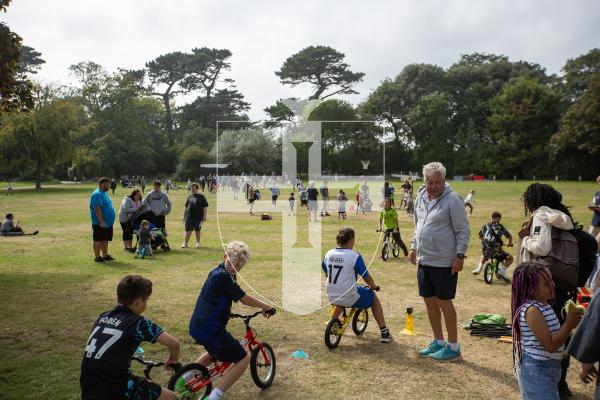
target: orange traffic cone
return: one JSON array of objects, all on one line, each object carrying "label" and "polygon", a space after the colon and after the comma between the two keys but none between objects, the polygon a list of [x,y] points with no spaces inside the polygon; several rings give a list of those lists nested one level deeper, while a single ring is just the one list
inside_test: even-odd
[{"label": "orange traffic cone", "polygon": [[414,328],[414,321],[413,310],[412,306],[407,308],[406,324],[405,328],[401,333],[401,334],[410,335],[416,335],[416,332]]}]

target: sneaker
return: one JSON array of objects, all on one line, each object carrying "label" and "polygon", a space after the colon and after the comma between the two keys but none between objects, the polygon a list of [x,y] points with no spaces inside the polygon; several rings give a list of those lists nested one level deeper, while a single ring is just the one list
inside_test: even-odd
[{"label": "sneaker", "polygon": [[103,257],[103,260],[106,261],[112,261],[116,260],[112,257],[113,256],[107,255]]},{"label": "sneaker", "polygon": [[36,235],[40,232],[37,230],[33,232],[32,235]]},{"label": "sneaker", "polygon": [[446,345],[446,346],[436,352],[429,355],[429,357],[436,361],[441,361],[439,362],[448,361],[458,360],[461,356],[460,346],[456,351],[450,350],[450,346]]},{"label": "sneaker", "polygon": [[435,353],[444,348],[444,346],[440,346],[437,341],[438,340],[433,340],[427,347],[419,351],[419,356],[426,357],[427,357],[431,354]]},{"label": "sneaker", "polygon": [[184,241],[181,246],[181,248],[187,248],[188,246],[188,244]]},{"label": "sneaker", "polygon": [[96,257],[95,257],[94,261],[98,263],[104,262],[104,259],[100,256]]},{"label": "sneaker", "polygon": [[200,242],[196,242],[195,247],[196,248],[200,248],[201,247]]},{"label": "sneaker", "polygon": [[473,275],[479,275],[481,272],[483,268],[483,265],[480,265],[476,267],[472,272]]},{"label": "sneaker", "polygon": [[498,270],[497,275],[497,277],[506,281],[506,282],[510,282],[510,278],[507,274],[507,270],[506,267],[502,267]]},{"label": "sneaker", "polygon": [[389,343],[394,341],[394,339],[392,335],[388,332],[389,333],[383,334],[381,335],[380,340],[381,343]]}]

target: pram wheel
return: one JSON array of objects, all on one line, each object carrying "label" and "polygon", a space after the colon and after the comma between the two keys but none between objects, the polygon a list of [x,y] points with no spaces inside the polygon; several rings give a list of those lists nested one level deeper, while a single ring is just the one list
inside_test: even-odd
[{"label": "pram wheel", "polygon": [[170,247],[168,245],[164,244],[162,246],[161,244],[161,249],[165,252],[166,252],[170,251]]}]

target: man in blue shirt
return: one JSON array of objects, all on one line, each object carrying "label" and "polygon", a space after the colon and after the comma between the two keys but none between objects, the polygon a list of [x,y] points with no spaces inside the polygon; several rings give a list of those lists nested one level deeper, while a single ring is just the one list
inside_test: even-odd
[{"label": "man in blue shirt", "polygon": [[115,260],[108,253],[108,242],[112,241],[113,231],[113,226],[115,218],[115,211],[111,200],[107,193],[110,185],[110,179],[103,177],[98,181],[98,188],[91,195],[89,208],[92,223],[93,237],[93,246],[95,257],[95,262],[102,262]]},{"label": "man in blue shirt", "polygon": [[243,268],[250,256],[249,247],[243,242],[235,241],[228,244],[222,263],[210,272],[202,288],[189,324],[189,333],[194,340],[205,347],[207,352],[196,361],[205,366],[209,366],[213,359],[223,362],[230,362],[234,365],[227,369],[215,388],[208,397],[209,400],[219,400],[223,395],[239,378],[243,374],[250,362],[250,357],[242,345],[226,329],[230,314],[232,303],[240,301],[244,305],[262,309],[264,316],[268,318],[272,309],[269,305],[244,292],[236,282],[236,274]]}]

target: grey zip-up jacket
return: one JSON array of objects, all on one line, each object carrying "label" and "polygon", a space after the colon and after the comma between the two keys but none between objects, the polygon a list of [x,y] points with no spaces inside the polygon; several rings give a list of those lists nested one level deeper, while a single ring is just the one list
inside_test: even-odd
[{"label": "grey zip-up jacket", "polygon": [[146,195],[141,204],[147,206],[149,211],[151,211],[157,216],[162,215],[166,215],[170,213],[172,205],[170,200],[167,195],[167,194],[161,191],[157,192],[153,190]]},{"label": "grey zip-up jacket", "polygon": [[454,256],[459,253],[466,254],[470,237],[470,227],[461,197],[446,183],[444,191],[432,208],[428,211],[427,202],[423,197],[427,190],[423,190],[418,194],[415,204],[414,220],[415,224],[415,232],[411,244],[411,248],[416,250],[418,264],[436,267],[451,267]]}]

